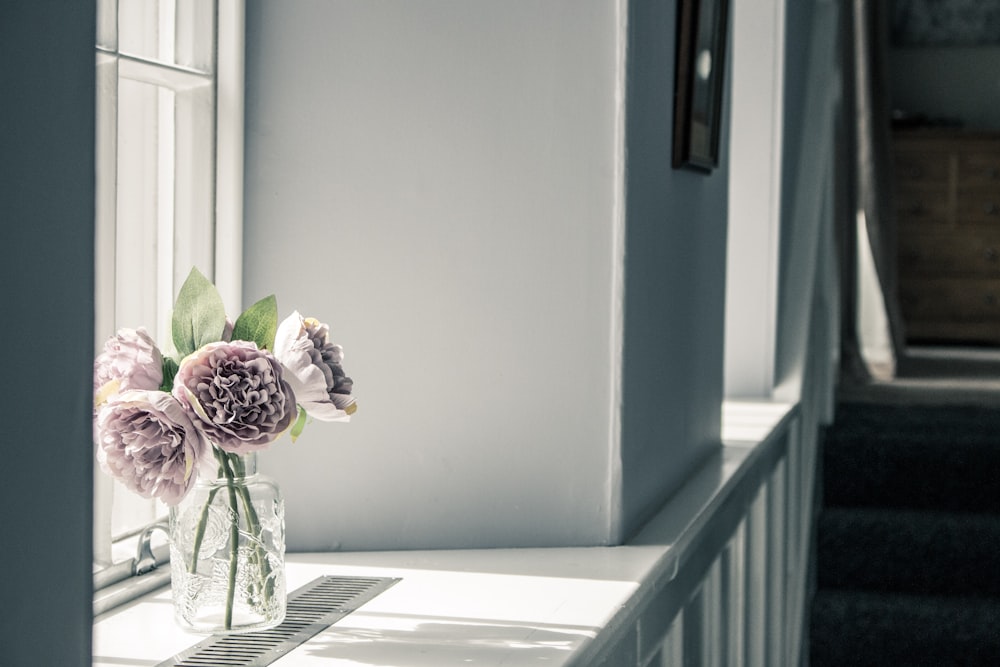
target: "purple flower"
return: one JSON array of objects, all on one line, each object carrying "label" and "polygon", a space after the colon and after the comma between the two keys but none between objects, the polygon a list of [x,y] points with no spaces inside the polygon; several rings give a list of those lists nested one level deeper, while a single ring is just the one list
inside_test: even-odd
[{"label": "purple flower", "polygon": [[312,318],[303,318],[297,311],[279,325],[275,339],[275,355],[288,372],[288,381],[294,390],[300,406],[312,417],[325,421],[347,421],[356,408],[355,399],[350,395],[353,387],[353,381],[347,376],[342,366],[343,356],[342,347],[331,342],[329,336],[329,327]]},{"label": "purple flower", "polygon": [[199,469],[211,465],[213,458],[210,444],[195,426],[181,404],[170,394],[160,391],[129,390],[112,397],[98,411],[96,421],[97,443],[97,459],[104,471],[123,482],[128,489],[148,498],[157,497],[169,505],[177,504],[193,486]]},{"label": "purple flower", "polygon": [[192,412],[196,423],[213,443],[225,451],[242,454],[261,450],[287,430],[296,416],[295,394],[283,378],[280,363],[268,352],[247,341],[209,343],[183,359],[174,380],[173,395]]},{"label": "purple flower", "polygon": [[105,343],[102,353],[95,360],[93,386],[96,406],[101,404],[110,396],[116,393],[131,390],[158,390],[163,380],[162,355],[144,328],[134,329],[121,329]]}]

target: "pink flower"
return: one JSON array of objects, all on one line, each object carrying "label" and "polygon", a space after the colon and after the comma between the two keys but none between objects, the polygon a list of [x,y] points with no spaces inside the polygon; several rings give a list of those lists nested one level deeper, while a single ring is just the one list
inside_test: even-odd
[{"label": "pink flower", "polygon": [[158,390],[163,380],[162,355],[145,329],[140,327],[136,330],[122,328],[105,343],[102,353],[95,360],[93,386],[96,406],[102,404],[107,398],[116,393],[131,390]]},{"label": "pink flower", "polygon": [[309,416],[325,421],[347,421],[356,408],[355,399],[350,395],[353,387],[353,381],[346,374],[342,366],[343,356],[342,347],[330,341],[328,326],[312,318],[304,318],[296,311],[277,328],[274,349],[275,355],[288,372],[288,381],[294,391],[300,405]]},{"label": "pink flower", "polygon": [[200,468],[210,470],[213,459],[210,443],[195,426],[181,404],[169,394],[161,391],[129,390],[111,397],[98,411],[96,421],[97,443],[97,459],[103,470],[120,481],[130,490],[148,498],[157,497],[169,505],[177,504],[193,486]]},{"label": "pink flower", "polygon": [[281,365],[270,353],[251,342],[238,341],[209,343],[183,359],[174,380],[173,394],[192,414],[192,418],[214,444],[228,452],[243,454],[263,449],[289,428],[297,414],[295,395],[283,377]]}]

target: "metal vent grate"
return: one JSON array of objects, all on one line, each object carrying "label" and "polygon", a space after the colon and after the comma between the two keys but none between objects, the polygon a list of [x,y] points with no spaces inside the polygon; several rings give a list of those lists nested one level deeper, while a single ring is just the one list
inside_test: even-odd
[{"label": "metal vent grate", "polygon": [[156,667],[265,667],[358,608],[400,580],[395,578],[377,578],[324,576],[314,580],[289,595],[285,620],[279,625],[268,630],[247,633],[211,637],[160,663]]}]

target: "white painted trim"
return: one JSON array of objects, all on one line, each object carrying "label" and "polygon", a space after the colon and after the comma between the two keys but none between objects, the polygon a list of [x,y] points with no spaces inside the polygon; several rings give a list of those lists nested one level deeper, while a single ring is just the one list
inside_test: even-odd
[{"label": "white painted trim", "polygon": [[215,252],[215,283],[229,311],[241,312],[243,308],[242,295],[244,141],[245,6],[243,0],[218,0],[217,91],[216,102],[217,124]]},{"label": "white painted trim", "polygon": [[178,92],[211,84],[212,79],[211,75],[182,66],[157,62],[131,55],[118,54],[121,77],[170,89]]},{"label": "white painted trim", "polygon": [[[156,128],[158,150],[155,156],[157,163],[155,172],[156,184],[156,210],[155,231],[156,235],[155,286],[156,313],[167,315],[172,311],[174,297],[175,231],[177,183],[176,158],[182,147],[178,145],[177,119],[175,111],[179,95],[174,90],[160,87],[157,91]],[[158,340],[165,340],[164,336],[169,333],[169,323],[158,320],[158,328],[149,332]]]},{"label": "white painted trim", "polygon": [[608,543],[617,544],[623,539],[622,438],[625,272],[626,222],[626,109],[628,50],[628,0],[615,0],[616,36],[614,122],[614,161],[611,260],[610,374],[612,386],[611,391],[608,474],[608,523],[606,531]]},{"label": "white painted trim", "polygon": [[[96,77],[98,91],[96,97],[96,120],[97,126],[95,191],[95,254],[98,259],[113,258],[116,241],[116,225],[117,199],[115,171],[117,156],[117,58],[99,51],[96,55]],[[94,474],[94,563],[106,564],[111,562],[111,519],[114,493],[111,478],[95,465]],[[115,327],[115,261],[95,261],[95,356]],[[104,35],[110,41],[116,41],[116,34]]]},{"label": "white painted trim", "polygon": [[762,382],[768,391],[764,396],[771,396],[770,391],[774,386],[775,378],[779,277],[780,273],[781,215],[784,132],[785,32],[785,0],[775,0],[773,11],[774,24],[773,41],[779,46],[773,49],[772,75],[774,79],[770,91],[773,101],[771,117],[772,122],[771,133],[772,157],[770,161],[770,198],[769,207],[772,215],[767,232],[767,241],[772,260],[766,266],[766,284],[770,287],[766,309],[765,334],[768,343],[762,353],[766,365]]}]

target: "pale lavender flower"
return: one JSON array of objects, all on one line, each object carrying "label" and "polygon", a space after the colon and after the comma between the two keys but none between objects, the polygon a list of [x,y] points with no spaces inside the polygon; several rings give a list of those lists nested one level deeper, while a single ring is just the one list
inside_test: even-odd
[{"label": "pale lavender flower", "polygon": [[194,424],[181,404],[170,394],[161,391],[129,390],[111,397],[98,411],[96,419],[97,459],[104,471],[122,482],[130,490],[148,498],[157,497],[170,506],[177,504],[193,486],[199,472],[211,470],[213,458],[209,442]]},{"label": "pale lavender flower", "polygon": [[302,408],[310,416],[323,421],[347,421],[356,408],[355,399],[350,395],[353,387],[353,381],[347,376],[342,366],[343,356],[342,346],[330,342],[329,326],[311,318],[304,318],[296,311],[279,325],[275,338],[274,353],[288,372],[288,379]]},{"label": "pale lavender flower", "polygon": [[161,353],[145,329],[141,327],[137,329],[121,329],[105,343],[102,353],[98,355],[95,361],[93,386],[96,406],[102,403],[113,394],[130,390],[157,390],[163,381],[162,360]]},{"label": "pale lavender flower", "polygon": [[242,454],[260,450],[268,445],[289,428],[296,416],[296,400],[292,389],[283,378],[281,365],[270,353],[251,342],[238,341],[209,343],[183,359],[174,380],[173,395],[191,411],[196,423],[213,443],[225,451]]}]

